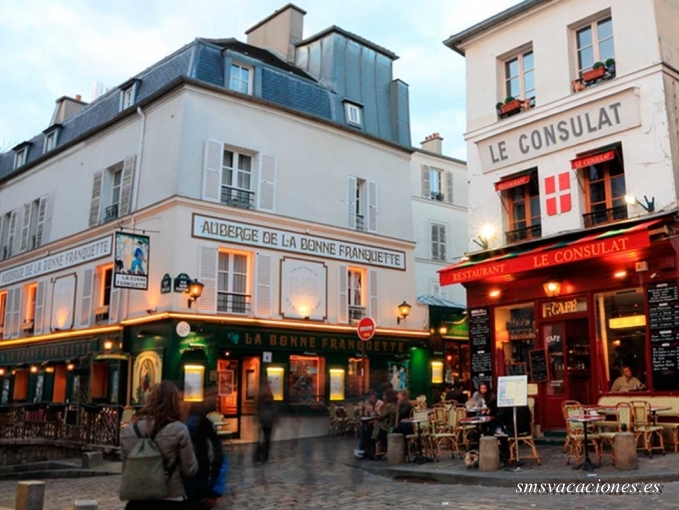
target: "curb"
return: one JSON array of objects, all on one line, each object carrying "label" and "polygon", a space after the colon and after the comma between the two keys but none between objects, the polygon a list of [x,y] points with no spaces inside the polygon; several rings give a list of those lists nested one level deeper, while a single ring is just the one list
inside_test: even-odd
[{"label": "curb", "polygon": [[69,469],[53,469],[49,470],[29,471],[19,471],[8,473],[4,473],[0,474],[0,480],[30,480],[53,479],[76,478],[82,478],[104,476],[120,475],[122,472],[97,470]]}]

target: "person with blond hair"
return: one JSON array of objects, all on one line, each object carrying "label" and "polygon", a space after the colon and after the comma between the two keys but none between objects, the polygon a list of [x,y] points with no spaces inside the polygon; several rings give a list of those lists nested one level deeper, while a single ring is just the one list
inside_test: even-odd
[{"label": "person with blond hair", "polygon": [[185,510],[185,494],[183,477],[189,478],[195,476],[199,468],[188,428],[181,420],[180,394],[174,383],[164,380],[152,389],[146,404],[137,414],[131,424],[123,429],[121,436],[121,453],[124,473],[127,460],[136,444],[143,438],[151,438],[162,455],[167,477],[167,497],[160,499],[144,499],[127,501],[126,510]]}]

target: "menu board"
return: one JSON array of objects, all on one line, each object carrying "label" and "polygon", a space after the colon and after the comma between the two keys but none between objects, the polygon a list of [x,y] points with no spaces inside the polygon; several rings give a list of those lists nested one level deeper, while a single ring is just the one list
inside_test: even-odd
[{"label": "menu board", "polygon": [[532,382],[543,382],[549,380],[547,365],[547,357],[545,349],[531,350],[529,354],[530,370],[530,378]]},{"label": "menu board", "polygon": [[654,389],[661,391],[666,390],[672,390],[676,389],[677,383],[677,378],[679,375],[679,342],[658,343],[652,344],[652,353],[653,383]]},{"label": "menu board", "polygon": [[469,310],[469,332],[471,351],[471,375],[473,384],[475,389],[483,382],[489,383],[492,388],[492,344],[490,318],[490,312],[489,308],[476,308]]},{"label": "menu board", "polygon": [[647,289],[648,313],[650,336],[651,342],[661,342],[665,343],[679,340],[679,291],[676,280],[669,282],[662,282],[650,284]]},{"label": "menu board", "polygon": [[527,375],[526,367],[526,363],[521,362],[517,363],[507,363],[506,369],[507,371],[507,375]]}]

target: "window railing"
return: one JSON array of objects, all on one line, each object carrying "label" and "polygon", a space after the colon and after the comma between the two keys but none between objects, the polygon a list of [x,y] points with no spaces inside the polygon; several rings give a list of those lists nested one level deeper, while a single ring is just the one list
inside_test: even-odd
[{"label": "window railing", "polygon": [[254,208],[254,203],[255,193],[251,191],[239,189],[227,186],[222,186],[221,197],[221,203],[231,206],[247,209],[251,209]]},{"label": "window railing", "polygon": [[105,208],[104,218],[104,222],[108,222],[117,219],[119,214],[119,204],[117,203],[109,206]]},{"label": "window railing", "polygon": [[529,226],[519,229],[512,230],[505,233],[506,240],[506,244],[511,244],[519,242],[525,240],[539,238],[541,237],[541,224],[537,224],[535,225]]},{"label": "window railing", "polygon": [[217,311],[223,313],[245,314],[250,311],[250,295],[246,295],[238,293],[234,293],[218,292],[217,299]]},{"label": "window railing", "polygon": [[360,306],[356,306],[350,305],[349,308],[349,319],[352,320],[360,320],[364,317],[366,316],[366,311],[365,307]]},{"label": "window railing", "polygon": [[584,223],[585,228],[589,228],[597,225],[609,223],[626,219],[628,218],[627,206],[618,206],[612,208],[595,211],[583,215]]},{"label": "window railing", "polygon": [[439,201],[443,202],[445,198],[444,194],[443,194],[439,192],[430,192],[430,199],[432,200]]},{"label": "window railing", "polygon": [[365,231],[365,219],[363,215],[356,215],[356,230],[361,231]]},{"label": "window railing", "polygon": [[601,65],[580,73],[580,77],[576,79],[572,82],[573,90],[575,92],[583,91],[602,82],[616,78],[616,67],[613,59],[609,59],[606,63],[601,63]]}]

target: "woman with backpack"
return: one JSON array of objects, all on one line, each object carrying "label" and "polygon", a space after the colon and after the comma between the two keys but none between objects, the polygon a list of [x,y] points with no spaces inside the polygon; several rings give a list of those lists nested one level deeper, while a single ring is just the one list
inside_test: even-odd
[{"label": "woman with backpack", "polygon": [[185,492],[182,477],[194,477],[198,469],[198,464],[188,429],[181,419],[180,395],[176,386],[171,381],[163,381],[152,390],[146,405],[136,416],[132,423],[123,430],[121,437],[121,449],[123,468],[120,490],[120,500],[127,501],[126,510],[185,510]]}]

